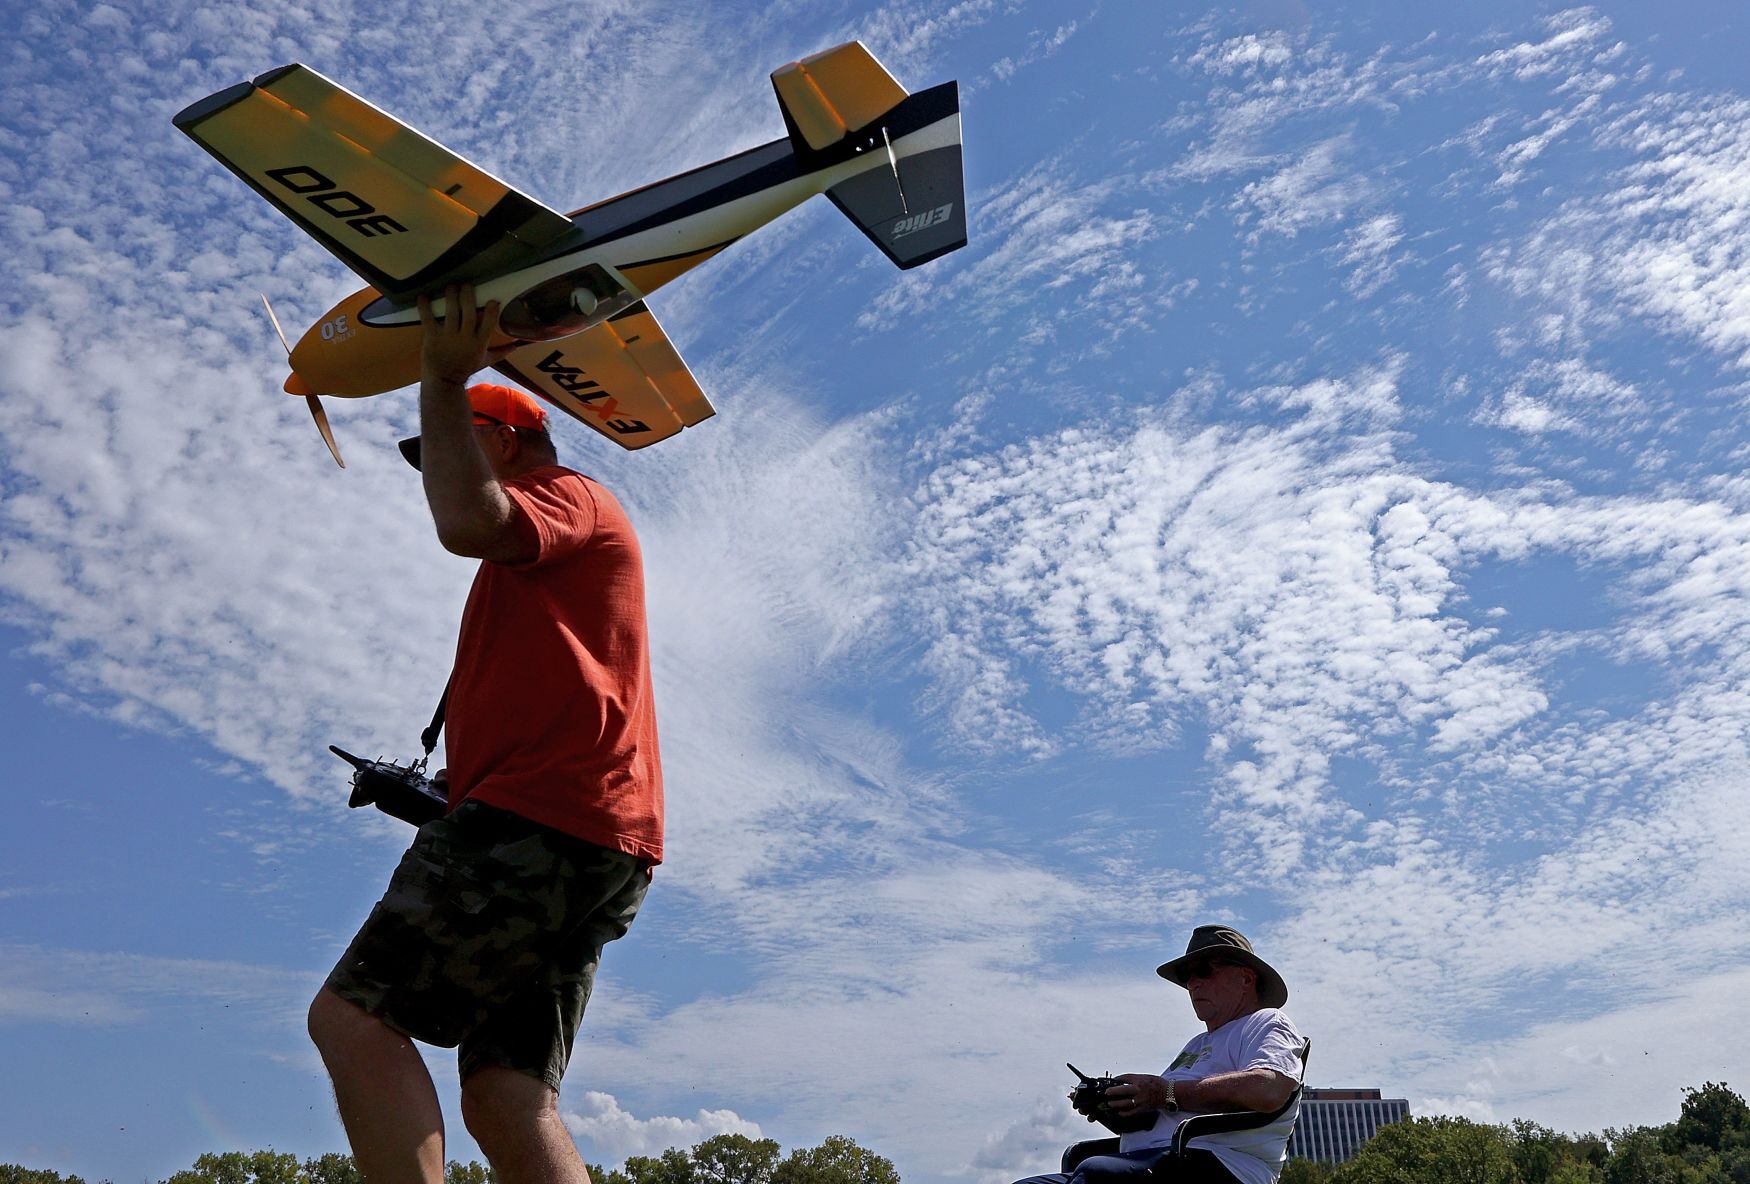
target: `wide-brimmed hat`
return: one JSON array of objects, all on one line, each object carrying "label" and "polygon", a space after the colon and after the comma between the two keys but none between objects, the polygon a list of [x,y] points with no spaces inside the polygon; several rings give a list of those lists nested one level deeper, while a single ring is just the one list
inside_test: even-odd
[{"label": "wide-brimmed hat", "polygon": [[[518,389],[496,384],[480,383],[469,387],[467,393],[476,423],[503,424],[516,428],[540,430],[545,428],[548,414],[531,395]],[[398,448],[409,464],[417,470],[421,467],[420,437],[416,436],[399,442]]]},{"label": "wide-brimmed hat", "polygon": [[1257,974],[1257,989],[1261,1006],[1276,1008],[1282,1007],[1288,999],[1288,989],[1280,974],[1254,952],[1250,942],[1236,930],[1222,925],[1206,925],[1195,928],[1183,955],[1159,966],[1156,971],[1161,977],[1182,987],[1187,986],[1186,967],[1195,960],[1215,958],[1246,966]]}]

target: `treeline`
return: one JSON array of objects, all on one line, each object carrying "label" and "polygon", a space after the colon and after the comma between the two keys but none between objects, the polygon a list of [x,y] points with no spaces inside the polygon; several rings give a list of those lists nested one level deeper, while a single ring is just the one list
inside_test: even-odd
[{"label": "treeline", "polygon": [[1750,1106],[1724,1083],[1686,1089],[1680,1117],[1666,1126],[1608,1129],[1601,1135],[1568,1136],[1522,1119],[1503,1125],[1482,1124],[1459,1118],[1417,1118],[1385,1126],[1351,1161],[1331,1169],[1305,1160],[1289,1161],[1279,1184],[1750,1184]]},{"label": "treeline", "polygon": [[[842,1136],[829,1136],[819,1146],[796,1149],[783,1158],[777,1141],[724,1133],[704,1140],[688,1150],[668,1149],[659,1157],[631,1156],[620,1170],[608,1170],[598,1164],[587,1165],[594,1184],[899,1184],[899,1176],[891,1161]],[[265,1150],[202,1154],[190,1168],[176,1173],[157,1184],[364,1184],[350,1156],[334,1153],[301,1161],[294,1155]],[[80,1177],[10,1164],[0,1165],[0,1184],[86,1184]],[[492,1184],[495,1177],[484,1164],[449,1162],[444,1184]]]},{"label": "treeline", "polygon": [[[1566,1135],[1521,1119],[1501,1126],[1448,1117],[1416,1118],[1384,1127],[1350,1162],[1331,1169],[1302,1159],[1288,1162],[1279,1184],[1750,1184],[1750,1106],[1724,1082],[1685,1090],[1679,1118],[1665,1126],[1608,1129],[1601,1135]],[[840,1135],[784,1156],[777,1141],[724,1133],[704,1140],[687,1150],[670,1149],[655,1157],[633,1156],[617,1171],[589,1164],[594,1184],[901,1184],[893,1162]],[[211,1153],[158,1184],[363,1184],[350,1157],[334,1153],[306,1160],[271,1151]],[[81,1178],[14,1165],[0,1165],[0,1184],[86,1184]],[[449,1163],[444,1184],[492,1184],[492,1173],[480,1163]]]}]

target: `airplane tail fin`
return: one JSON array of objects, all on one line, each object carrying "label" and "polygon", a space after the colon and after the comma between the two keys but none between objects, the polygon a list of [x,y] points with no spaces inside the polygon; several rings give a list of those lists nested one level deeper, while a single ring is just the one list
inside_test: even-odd
[{"label": "airplane tail fin", "polygon": [[795,153],[806,163],[822,169],[857,162],[853,175],[827,188],[828,198],[901,269],[910,269],[966,245],[967,237],[958,93],[953,81],[910,95],[858,41],[824,51],[775,71],[771,77]]}]

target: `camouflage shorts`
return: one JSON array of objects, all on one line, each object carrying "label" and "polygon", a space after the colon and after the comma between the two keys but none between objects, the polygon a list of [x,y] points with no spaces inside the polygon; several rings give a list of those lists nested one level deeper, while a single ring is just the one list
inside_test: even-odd
[{"label": "camouflage shorts", "polygon": [[446,1047],[460,1046],[459,1067],[463,1081],[478,1068],[501,1065],[540,1077],[557,1091],[589,996],[603,945],[625,934],[649,886],[647,864],[633,855],[591,844],[481,803],[465,802],[447,817],[423,826],[391,878],[390,885],[327,980],[327,987],[411,1038]]}]

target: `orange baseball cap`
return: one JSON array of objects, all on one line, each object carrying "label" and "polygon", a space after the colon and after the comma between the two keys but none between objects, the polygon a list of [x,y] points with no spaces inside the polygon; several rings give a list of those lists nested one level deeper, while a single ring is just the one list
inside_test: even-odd
[{"label": "orange baseball cap", "polygon": [[[529,394],[516,388],[490,383],[480,383],[470,387],[467,393],[477,424],[502,424],[522,429],[545,430],[548,416],[546,410]],[[420,437],[416,436],[399,442],[399,449],[404,457],[416,470],[420,468]]]}]

